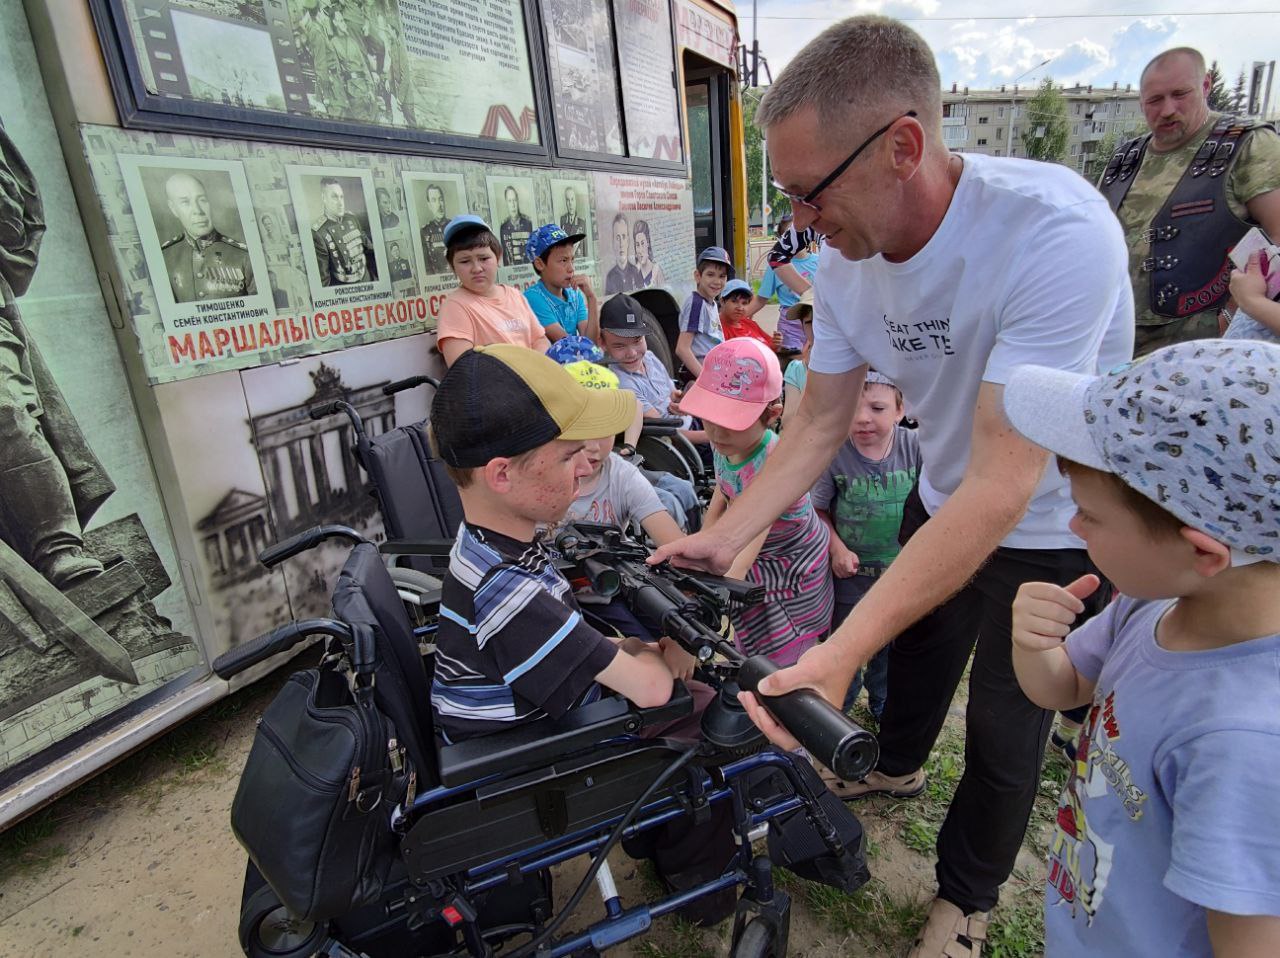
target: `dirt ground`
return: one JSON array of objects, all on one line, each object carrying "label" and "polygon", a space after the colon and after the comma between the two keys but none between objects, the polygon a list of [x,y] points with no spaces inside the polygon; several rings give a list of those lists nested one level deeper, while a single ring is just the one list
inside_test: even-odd
[{"label": "dirt ground", "polygon": [[[257,718],[289,670],[285,670],[221,704],[0,836],[0,957],[73,956],[233,958],[240,954],[235,937],[244,857],[228,826],[229,809]],[[932,841],[962,765],[961,710],[957,704],[929,767],[931,786],[923,797],[907,802],[876,799],[855,807],[867,830],[873,882],[851,897],[785,875],[779,879],[794,899],[790,954],[807,958],[902,955],[932,894]],[[1042,855],[1057,777],[1050,771],[1024,855],[998,909],[989,955],[1030,957],[1039,953],[1039,903],[1043,878]],[[705,931],[663,918],[648,935],[610,952],[620,958],[709,958],[727,953],[729,925]],[[625,903],[636,901],[653,888],[645,870],[618,853],[611,861]],[[601,914],[599,901],[590,895],[570,926],[581,927]],[[562,894],[575,885],[581,867],[566,867],[557,878]]]}]

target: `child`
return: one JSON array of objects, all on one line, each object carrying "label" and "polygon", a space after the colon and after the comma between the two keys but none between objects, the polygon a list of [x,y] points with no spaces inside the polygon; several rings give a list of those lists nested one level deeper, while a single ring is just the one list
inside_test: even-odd
[{"label": "child", "polygon": [[[802,297],[781,280],[773,267],[768,267],[763,277],[757,294],[753,298],[747,310],[747,316],[753,316],[776,296],[780,306],[778,328],[781,337],[779,349],[783,352],[793,354],[804,348],[805,336],[800,319],[794,312],[794,308]],[[812,283],[818,267],[819,258],[816,254],[814,244],[806,244],[799,249],[789,263],[808,284]]]},{"label": "child", "polygon": [[594,341],[598,338],[599,305],[589,278],[582,274],[575,274],[575,245],[586,237],[581,233],[570,235],[558,225],[546,224],[534,231],[526,244],[526,256],[540,277],[538,283],[524,291],[524,296],[551,343],[564,337],[579,335]]},{"label": "child", "polygon": [[807,366],[814,342],[812,301],[813,293],[811,288],[803,293],[796,304],[792,307],[790,315],[801,324],[804,336],[804,342],[799,358],[791,360],[784,373],[784,404],[781,428],[785,429],[797,411],[807,382]]},{"label": "child", "polygon": [[728,280],[733,277],[733,268],[727,252],[720,247],[710,246],[699,254],[694,272],[695,290],[683,304],[679,317],[679,333],[675,351],[678,358],[691,378],[696,378],[701,372],[703,357],[717,344],[724,340],[717,303],[718,296]]},{"label": "child", "polygon": [[1276,427],[1280,420],[1280,346],[1258,342],[1198,340],[1170,346],[1099,378],[1026,365],[1014,370],[1005,388],[1004,407],[1014,428],[1058,456],[1078,509],[1070,527],[1122,595],[1103,612],[1071,633],[1070,626],[1100,582],[1088,574],[1064,588],[1044,583],[1024,583],[1013,605],[1013,664],[1024,693],[1041,707],[1063,709],[1092,702],[1059,806],[1050,852],[1045,920],[1046,955],[1277,955],[1280,949],[1280,825],[1274,812],[1280,769],[1280,496]]},{"label": "child", "polygon": [[[807,492],[740,554],[727,574],[765,586],[765,602],[730,614],[736,643],[746,654],[764,654],[781,666],[793,664],[805,650],[827,635],[831,623],[833,590],[828,558],[829,532],[815,512]],[[778,437],[769,427],[775,417],[782,377],[777,357],[764,345],[752,339],[733,339],[714,347],[707,355],[701,374],[682,400],[680,410],[701,417],[715,453],[716,489],[704,520],[704,528],[712,525],[760,472]]]},{"label": "child", "polygon": [[452,219],[443,230],[447,261],[459,280],[459,288],[450,293],[441,308],[437,327],[437,346],[447,366],[452,366],[458,357],[474,346],[507,343],[545,352],[551,344],[524,297],[513,287],[496,283],[501,245],[486,223],[478,216],[466,214]]},{"label": "child", "polygon": [[[625,529],[635,520],[655,544],[661,545],[681,537],[682,533],[676,519],[667,510],[655,489],[636,466],[613,450],[615,435],[609,434],[587,442],[585,452],[592,471],[580,484],[577,496],[566,514],[565,523],[580,521],[612,525]],[[619,379],[610,369],[593,363],[578,361],[564,367],[584,389],[619,390]]]},{"label": "child", "polygon": [[764,332],[748,313],[748,307],[751,301],[752,293],[750,285],[741,279],[731,279],[725,284],[720,297],[720,318],[724,339],[748,337],[757,340],[772,350],[776,348],[775,338]]},{"label": "child", "polygon": [[1228,339],[1253,339],[1280,343],[1280,303],[1268,296],[1269,289],[1275,286],[1273,272],[1280,269],[1280,263],[1268,257],[1265,250],[1251,254],[1244,270],[1235,270],[1230,277],[1230,291],[1239,308],[1223,336]]},{"label": "child", "polygon": [[[916,432],[897,425],[903,414],[902,394],[894,384],[877,372],[869,372],[847,439],[813,489],[811,500],[820,517],[832,530],[830,553],[835,592],[832,632],[840,626],[854,606],[884,572],[900,550],[898,540],[904,504],[920,469],[920,451]],[[878,720],[882,716],[887,688],[888,650],[886,645],[856,675],[845,698],[844,709],[852,707],[865,678],[870,710]]]},{"label": "child", "polygon": [[465,516],[444,578],[432,700],[437,732],[447,744],[549,716],[558,716],[600,697],[602,684],[644,707],[665,703],[671,694],[672,672],[660,653],[637,641],[613,642],[583,622],[567,583],[535,534],[539,526],[559,524],[591,469],[584,451],[586,440],[623,429],[634,417],[634,400],[624,391],[586,391],[561,367],[534,351],[505,344],[478,347],[458,357],[444,378],[432,404],[431,426],[436,450],[457,485]]},{"label": "child", "polygon": [[[621,387],[635,393],[645,418],[663,419],[680,414],[677,405],[681,393],[674,388],[669,372],[659,358],[648,350],[645,325],[641,318],[643,307],[629,295],[619,294],[606,301],[601,310],[600,323],[600,342],[611,368],[617,376]],[[692,428],[690,417],[685,417],[687,428],[680,430],[691,442],[706,443],[705,432]]]},{"label": "child", "polygon": [[[585,454],[591,471],[579,484],[578,493],[556,531],[578,521],[612,526],[625,530],[636,523],[656,546],[679,539],[684,534],[655,489],[635,465],[613,451],[615,437],[611,434],[585,442]],[[576,598],[622,635],[635,636],[652,643],[662,634],[660,624],[636,617],[621,599],[604,600],[592,593],[579,592]],[[617,377],[607,368],[588,362],[578,361],[564,367],[585,389],[619,389]],[[691,674],[694,663],[691,655],[675,676],[686,680]]]}]

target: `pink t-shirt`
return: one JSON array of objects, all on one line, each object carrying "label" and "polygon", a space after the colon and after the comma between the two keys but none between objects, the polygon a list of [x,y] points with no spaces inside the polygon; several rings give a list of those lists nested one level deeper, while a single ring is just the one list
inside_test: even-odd
[{"label": "pink t-shirt", "polygon": [[523,295],[516,288],[505,285],[495,285],[492,297],[482,297],[461,287],[450,293],[441,307],[437,331],[437,343],[453,338],[467,340],[477,346],[504,343],[523,346],[545,352],[549,347],[550,343]]}]

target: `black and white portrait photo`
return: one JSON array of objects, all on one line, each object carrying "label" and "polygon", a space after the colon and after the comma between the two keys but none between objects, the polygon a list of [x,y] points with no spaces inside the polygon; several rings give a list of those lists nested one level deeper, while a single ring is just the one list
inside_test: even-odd
[{"label": "black and white portrait photo", "polygon": [[121,167],[162,319],[168,321],[196,314],[209,315],[203,304],[226,301],[229,309],[259,304],[271,306],[270,292],[263,280],[266,267],[258,221],[248,203],[249,194],[241,165],[233,162],[175,158],[121,156]]},{"label": "black and white portrait photo", "polygon": [[536,215],[534,199],[535,194],[533,180],[526,177],[491,175],[487,179],[491,217],[490,224],[496,231],[503,250],[502,265],[508,267],[523,265],[530,261],[524,248],[535,226],[541,224],[533,222]]},{"label": "black and white portrait photo", "polygon": [[461,174],[405,172],[404,179],[410,223],[409,233],[413,248],[412,252],[422,278],[448,276],[452,273],[447,260],[443,235],[445,226],[455,216],[468,211],[465,199],[465,187]]},{"label": "black and white portrait photo", "polygon": [[345,293],[386,291],[390,289],[389,273],[372,176],[366,171],[309,167],[289,167],[289,179],[300,229],[304,256],[316,306],[325,305]]}]

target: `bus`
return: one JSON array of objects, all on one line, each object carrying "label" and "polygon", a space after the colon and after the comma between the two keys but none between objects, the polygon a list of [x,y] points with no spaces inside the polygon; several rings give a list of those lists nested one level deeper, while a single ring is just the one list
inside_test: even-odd
[{"label": "bus", "polygon": [[747,223],[736,13],[726,0],[28,0],[0,23],[0,74],[9,93],[0,109],[0,523],[0,829],[270,668],[271,662],[229,684],[210,674],[213,658],[288,619],[324,614],[343,550],[322,548],[270,571],[255,560],[264,546],[318,523],[341,522],[376,540],[384,534],[344,417],[311,420],[309,406],[340,397],[356,409],[371,434],[427,416],[429,389],[383,395],[387,382],[443,369],[433,338],[437,312],[454,281],[443,259],[442,225],[464,211],[486,217],[504,246],[499,281],[524,287],[537,281],[523,242],[543,222],[584,234],[577,260],[601,297],[628,291],[653,313],[650,342],[669,361],[679,303],[690,293],[696,253],[717,244],[745,262]]}]

